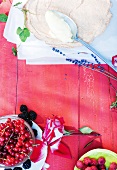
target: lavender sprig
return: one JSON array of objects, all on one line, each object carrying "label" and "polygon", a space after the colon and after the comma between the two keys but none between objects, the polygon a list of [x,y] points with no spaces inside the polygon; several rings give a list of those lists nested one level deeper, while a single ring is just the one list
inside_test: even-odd
[{"label": "lavender sprig", "polygon": [[[104,69],[101,65],[101,64],[98,60],[96,56],[94,54],[90,54],[91,56],[92,57],[93,57],[95,61],[96,61],[98,65],[96,66],[97,65],[93,65],[95,64],[87,61],[88,60],[83,59],[79,61],[80,60],[74,59],[66,58],[66,62],[67,61],[71,62],[80,66],[86,67],[87,68],[98,72],[101,73],[107,77],[111,78],[112,79],[117,81],[117,77],[112,74]],[[66,56],[67,58],[66,54],[65,54],[58,49],[54,47],[52,49],[53,51],[58,53],[63,56]],[[83,52],[78,52],[78,54],[83,53],[84,55],[89,53]]]},{"label": "lavender sprig", "polygon": [[66,58],[66,62],[67,61],[71,62],[80,66],[86,67],[87,68],[101,73],[108,77],[109,77],[117,81],[117,77],[116,77],[110,73],[106,71],[105,70],[102,66],[99,65],[97,66],[92,63],[87,61],[88,60],[84,60],[82,59],[81,61],[74,59]]}]

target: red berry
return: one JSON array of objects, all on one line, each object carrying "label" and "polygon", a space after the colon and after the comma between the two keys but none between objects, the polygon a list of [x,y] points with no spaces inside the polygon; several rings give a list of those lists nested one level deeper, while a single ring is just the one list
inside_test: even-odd
[{"label": "red berry", "polygon": [[25,158],[25,154],[20,154],[20,158],[23,160]]},{"label": "red berry", "polygon": [[97,170],[99,169],[95,166],[91,166],[91,169],[93,170]]},{"label": "red berry", "polygon": [[33,144],[34,142],[31,138],[29,141],[30,144]]},{"label": "red berry", "polygon": [[13,150],[16,152],[18,152],[19,148],[17,147],[16,146]]},{"label": "red berry", "polygon": [[0,163],[2,164],[3,163],[3,159],[0,159]]},{"label": "red berry", "polygon": [[11,154],[12,152],[12,148],[7,151]]},{"label": "red berry", "polygon": [[31,145],[28,149],[29,151],[33,151],[33,147]]},{"label": "red berry", "polygon": [[84,164],[87,165],[91,165],[91,161],[92,163],[91,158],[87,157],[85,157],[83,161]]},{"label": "red berry", "polygon": [[25,132],[25,137],[28,138],[30,138],[30,134],[27,132],[26,134]]},{"label": "red berry", "polygon": [[106,161],[104,157],[100,157],[99,159],[98,157],[98,164],[100,165],[104,165]]},{"label": "red berry", "polygon": [[22,148],[18,148],[18,151],[21,152],[22,150]]},{"label": "red berry", "polygon": [[26,153],[27,151],[27,150],[24,146],[22,149],[22,152]]},{"label": "red berry", "polygon": [[6,166],[10,166],[10,164],[11,163],[7,162],[7,159],[4,163]]},{"label": "red berry", "polygon": [[16,161],[15,160],[14,157],[11,157],[10,160],[12,162]]},{"label": "red berry", "polygon": [[20,137],[21,140],[24,140],[25,138],[24,134],[23,136],[22,134]]},{"label": "red berry", "polygon": [[17,141],[15,140],[14,139],[13,144],[16,145]]},{"label": "red berry", "polygon": [[18,164],[19,163],[18,159],[15,158],[15,164]]},{"label": "red berry", "polygon": [[20,132],[21,135],[25,134],[25,132],[26,131],[22,130]]},{"label": "red berry", "polygon": [[19,158],[20,157],[20,153],[15,153],[15,157]]},{"label": "red berry", "polygon": [[0,124],[1,125],[1,129],[4,129],[5,128],[5,124],[3,123]]},{"label": "red berry", "polygon": [[18,141],[16,145],[16,146],[20,147],[18,146],[22,146],[22,142],[20,141]]},{"label": "red berry", "polygon": [[90,167],[86,167],[85,170],[92,170],[92,168]]},{"label": "red berry", "polygon": [[4,142],[2,141],[0,141],[0,146],[4,146]]},{"label": "red berry", "polygon": [[[0,158],[2,158],[4,159],[0,159],[0,164],[3,164],[7,166],[15,166],[22,161],[23,161],[26,156],[29,152],[33,150],[32,143],[33,145],[33,139],[32,141],[30,133],[28,129],[28,127],[27,129],[24,123],[24,120],[14,120],[12,121],[9,117],[6,122],[7,123],[1,123],[0,126]],[[1,153],[2,150],[2,155]]]},{"label": "red berry", "polygon": [[4,137],[0,137],[0,142],[2,142],[6,139]]},{"label": "red berry", "polygon": [[14,148],[14,144],[10,144],[10,148]]},{"label": "red berry", "polygon": [[84,163],[82,161],[78,160],[76,164],[76,167],[80,169],[83,169],[84,167]]},{"label": "red berry", "polygon": [[4,133],[6,137],[7,135],[8,137],[12,134],[11,133],[7,131]]},{"label": "red berry", "polygon": [[31,146],[32,145],[28,142],[26,142],[25,144],[25,148],[26,146],[27,148]]},{"label": "red berry", "polygon": [[12,144],[15,142],[13,141],[15,140],[11,139],[10,138],[9,143],[13,143]]},{"label": "red berry", "polygon": [[98,165],[99,169],[104,170],[106,170],[106,167],[103,163],[102,165]]},{"label": "red berry", "polygon": [[17,126],[15,129],[16,134],[17,133],[21,132],[20,131],[20,130]]},{"label": "red berry", "polygon": [[24,120],[22,119],[20,119],[21,124],[24,124]]},{"label": "red berry", "polygon": [[92,165],[96,166],[98,163],[96,159],[94,158],[92,158],[91,161],[91,165]]},{"label": "red berry", "polygon": [[13,156],[15,156],[15,152],[12,151],[11,154]]},{"label": "red berry", "polygon": [[9,144],[8,146],[7,144],[6,149],[9,150],[10,148]]},{"label": "red berry", "polygon": [[8,118],[7,121],[7,123],[10,123],[11,122],[11,118]]},{"label": "red berry", "polygon": [[11,121],[10,123],[8,123],[9,128],[7,128],[7,130],[8,132],[8,129],[13,128],[13,125]]},{"label": "red berry", "polygon": [[117,168],[117,163],[113,162],[112,162],[109,167],[109,170],[116,170]]},{"label": "red berry", "polygon": [[18,118],[18,120],[16,120],[16,124],[19,125],[21,124],[21,122]]}]

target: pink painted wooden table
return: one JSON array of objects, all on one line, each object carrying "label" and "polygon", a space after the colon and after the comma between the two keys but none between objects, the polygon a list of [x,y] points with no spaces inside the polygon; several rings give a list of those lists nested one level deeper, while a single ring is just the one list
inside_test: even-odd
[{"label": "pink painted wooden table", "polygon": [[[19,61],[16,57],[12,55],[11,48],[15,45],[6,41],[2,36],[5,24],[0,22],[0,89],[0,116],[11,114],[19,114],[19,109],[21,104],[26,104],[29,109],[33,110],[38,113],[38,118],[37,122],[40,126],[44,126],[46,120],[49,116],[56,115],[63,116],[65,121],[65,125],[69,126],[73,126],[78,129],[83,126],[89,126],[94,130],[102,135],[100,138],[96,138],[91,145],[84,149],[85,145],[95,137],[83,136],[76,136],[64,137],[63,140],[70,148],[73,157],[72,159],[68,159],[53,155],[49,152],[47,161],[50,165],[50,170],[72,170],[78,158],[83,154],[89,150],[96,148],[105,148],[117,152],[117,135],[116,131],[117,127],[117,110],[110,110],[110,105],[115,99],[115,92],[109,83],[110,81],[117,90],[117,82],[106,77],[100,73],[75,65],[48,65],[44,66],[36,65],[26,65],[24,61]],[[117,73],[116,73],[106,65],[103,65],[106,69],[112,73],[117,76]]]}]

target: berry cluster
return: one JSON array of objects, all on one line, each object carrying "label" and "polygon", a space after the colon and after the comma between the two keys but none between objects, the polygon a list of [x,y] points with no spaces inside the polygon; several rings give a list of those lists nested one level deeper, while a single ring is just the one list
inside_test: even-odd
[{"label": "berry cluster", "polygon": [[20,108],[21,113],[17,116],[23,119],[31,126],[32,126],[32,121],[34,121],[36,119],[37,115],[33,110],[32,112],[32,110],[28,112],[28,109],[26,105],[21,105]]},{"label": "berry cluster", "polygon": [[[105,158],[103,157],[99,157],[97,161],[95,158],[93,158],[85,157],[83,161],[79,160],[77,162],[76,166],[78,169],[85,170],[106,170],[105,162],[106,162]],[[112,162],[109,167],[109,170],[116,170],[117,168],[117,163],[113,162]]]},{"label": "berry cluster", "polygon": [[0,164],[2,164],[8,167],[13,166],[15,166],[25,160],[26,158],[30,153],[33,149],[33,141],[32,136],[29,130],[25,124],[25,121],[22,119],[11,120],[9,117],[5,123],[0,123]]},{"label": "berry cluster", "polygon": [[[23,119],[24,120],[32,127],[33,123],[31,122],[34,121],[36,119],[37,115],[33,110],[32,112],[32,110],[28,112],[28,109],[26,105],[21,105],[20,108],[21,113],[18,115],[18,117]],[[32,129],[34,133],[35,137],[37,137],[38,133],[36,129]]]}]

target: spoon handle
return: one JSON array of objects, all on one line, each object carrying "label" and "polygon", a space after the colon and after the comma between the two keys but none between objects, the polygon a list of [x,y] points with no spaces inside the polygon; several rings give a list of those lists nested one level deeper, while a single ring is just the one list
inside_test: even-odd
[{"label": "spoon handle", "polygon": [[74,39],[82,44],[91,51],[95,54],[102,60],[107,64],[113,69],[117,72],[117,67],[116,67],[111,63],[112,62],[108,60],[97,51],[91,46],[90,45],[79,38],[76,38]]}]

